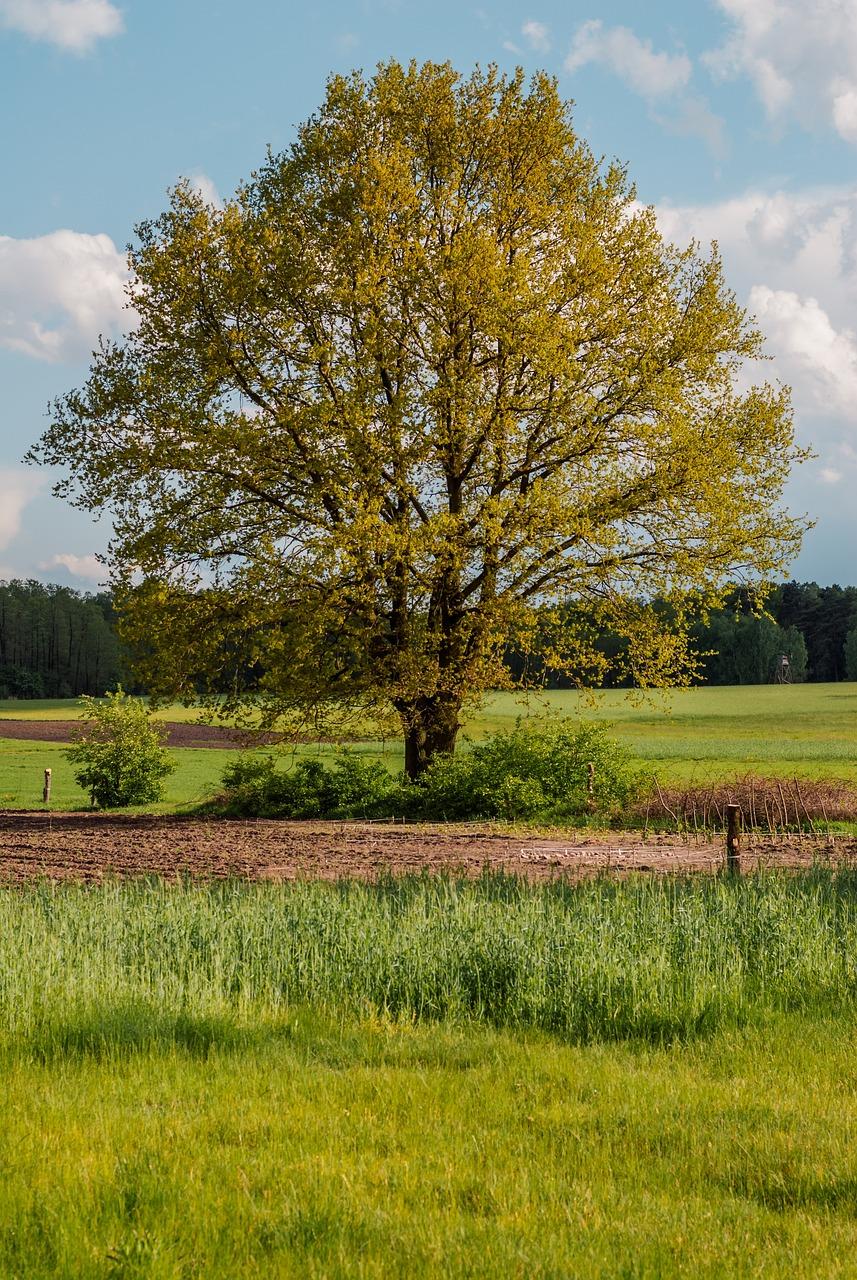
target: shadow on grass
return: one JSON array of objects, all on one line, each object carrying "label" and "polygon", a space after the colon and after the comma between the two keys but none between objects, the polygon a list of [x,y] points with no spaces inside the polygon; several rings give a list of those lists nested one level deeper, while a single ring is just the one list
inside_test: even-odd
[{"label": "shadow on grass", "polygon": [[733,1194],[752,1201],[769,1210],[782,1213],[804,1210],[823,1214],[837,1212],[852,1217],[857,1216],[857,1176],[826,1176],[809,1171],[786,1168],[780,1170],[755,1169],[738,1174],[724,1181],[725,1188]]},{"label": "shadow on grass", "polygon": [[[180,1055],[198,1062],[221,1056],[251,1054],[254,1059],[285,1054],[298,1063],[335,1071],[353,1068],[440,1068],[462,1072],[502,1062],[509,1051],[508,1036],[500,1029],[474,1023],[441,1024],[384,1018],[369,1010],[362,1015],[303,1007],[287,1010],[279,1017],[263,1016],[252,1022],[247,1015],[171,1013],[146,1004],[128,1002],[76,1011],[65,1017],[47,1016],[25,1034],[0,1041],[0,1053],[8,1059],[54,1066],[59,1063],[116,1062],[153,1054]],[[522,1042],[553,1039],[538,1032],[524,1032],[515,1038]]]},{"label": "shadow on grass", "polygon": [[144,1004],[124,1003],[76,1011],[66,1018],[48,1016],[25,1035],[6,1046],[8,1052],[43,1062],[120,1059],[155,1051],[178,1051],[194,1059],[205,1059],[215,1052],[233,1053],[262,1048],[264,1044],[288,1035],[288,1029],[271,1026],[248,1027],[230,1016],[163,1012]]}]

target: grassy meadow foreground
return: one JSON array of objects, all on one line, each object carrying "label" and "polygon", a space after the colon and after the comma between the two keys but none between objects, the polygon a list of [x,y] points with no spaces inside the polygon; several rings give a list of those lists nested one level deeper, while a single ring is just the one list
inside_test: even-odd
[{"label": "grassy meadow foreground", "polygon": [[[857,1027],[857,876],[845,851],[843,868],[725,878],[656,876],[535,884],[500,873],[465,882],[446,875],[335,884],[108,880],[96,888],[44,882],[0,886],[0,1275],[26,1280],[68,1277],[494,1277],[843,1277],[857,1275],[857,1094],[852,1083]],[[745,774],[857,781],[857,685],[684,690],[638,706],[616,692],[590,700],[563,692],[521,703],[496,694],[466,726],[471,741],[545,711],[608,721],[641,770],[668,784],[704,784]],[[42,770],[53,768],[53,809],[87,807],[60,742],[0,739],[0,807],[41,809]],[[211,795],[233,750],[175,749],[178,767],[156,812],[188,812]],[[44,825],[84,824],[88,829],[101,818],[29,815],[21,841],[38,866],[46,853]],[[77,704],[8,703],[0,716],[69,721]],[[398,745],[366,741],[353,750],[401,769]],[[166,855],[174,870],[184,824],[169,819]],[[205,840],[223,846],[224,826],[205,818]],[[328,744],[305,744],[298,751],[330,757]],[[183,721],[195,713],[169,707],[159,717]]]},{"label": "grassy meadow foreground", "polygon": [[[843,779],[857,783],[857,683],[713,687],[668,691],[641,702],[629,700],[624,691],[604,691],[591,697],[571,692],[547,692],[524,701],[509,694],[494,694],[466,721],[461,748],[491,732],[514,726],[517,717],[559,715],[609,722],[612,734],[629,750],[640,769],[666,783],[701,785],[751,772],[764,776]],[[43,768],[53,768],[53,807],[86,807],[86,797],[76,785],[60,744],[47,742],[28,742],[2,737],[2,719],[73,721],[80,713],[76,701],[0,701],[0,807],[40,808]],[[168,780],[165,802],[150,807],[157,812],[193,807],[216,790],[224,765],[235,753],[211,748],[175,750],[178,771]],[[361,741],[352,746],[361,757],[382,758],[392,771],[402,768],[401,746],[396,742]],[[171,707],[159,710],[157,719],[184,722],[196,718],[194,709]],[[334,748],[326,744],[304,744],[297,752],[327,758]]]},{"label": "grassy meadow foreground", "polygon": [[653,880],[533,887],[503,876],[466,884],[446,879],[343,885],[167,887],[157,882],[0,891],[0,1274],[19,1277],[452,1276],[853,1276],[857,1228],[857,1096],[851,1085],[857,1009],[857,878],[819,871],[800,878],[772,874],[739,881]]}]

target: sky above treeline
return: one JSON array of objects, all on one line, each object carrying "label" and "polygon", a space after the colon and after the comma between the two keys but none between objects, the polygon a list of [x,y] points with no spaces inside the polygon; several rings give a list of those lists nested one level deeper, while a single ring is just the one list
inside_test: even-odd
[{"label": "sky above treeline", "polygon": [[44,428],[49,400],[83,383],[98,334],[117,336],[124,330],[125,251],[136,223],[163,210],[169,187],[185,177],[219,203],[273,150],[287,148],[298,125],[321,103],[327,75],[389,59],[448,60],[465,73],[476,63],[548,70],[575,105],[575,126],[597,154],[626,163],[641,200],[655,206],[664,234],[677,242],[718,240],[728,281],[765,333],[770,361],[761,375],[792,385],[798,438],[816,453],[789,482],[788,505],[817,521],[791,573],[824,584],[857,582],[857,91],[857,0],[683,0],[517,3],[387,0],[303,4],[247,0],[0,0],[0,102],[6,122],[0,144],[0,578],[32,577],[93,590],[106,576],[96,556],[105,549],[110,530],[50,495],[52,476],[21,464],[22,455]]}]

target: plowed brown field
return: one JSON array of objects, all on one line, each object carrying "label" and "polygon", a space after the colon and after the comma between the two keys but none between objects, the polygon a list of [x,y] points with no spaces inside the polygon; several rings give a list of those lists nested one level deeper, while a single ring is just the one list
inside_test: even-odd
[{"label": "plowed brown field", "polygon": [[[249,746],[267,745],[279,740],[280,735],[253,731],[244,732],[224,726],[165,721],[160,723],[165,732],[165,744],[170,747],[217,748],[243,748]],[[0,717],[0,737],[22,740],[70,743],[80,726],[79,720],[39,720],[17,719]]]},{"label": "plowed brown field", "polygon": [[[486,868],[517,873],[538,880],[565,876],[575,878],[604,873],[654,872],[711,873],[723,866],[723,849],[719,844],[684,844],[668,836],[650,836],[645,841],[640,833],[576,833],[562,838],[499,833],[480,827],[420,827],[365,823],[210,820],[169,817],[124,817],[112,815],[0,812],[0,881],[15,882],[43,877],[92,882],[115,876],[157,875],[169,878],[188,876],[206,879],[236,876],[259,880],[359,877],[447,870],[473,876]],[[857,858],[857,841],[849,838],[830,844],[822,840],[746,843],[741,862],[748,869],[764,866],[804,867],[821,858],[850,863]]]}]

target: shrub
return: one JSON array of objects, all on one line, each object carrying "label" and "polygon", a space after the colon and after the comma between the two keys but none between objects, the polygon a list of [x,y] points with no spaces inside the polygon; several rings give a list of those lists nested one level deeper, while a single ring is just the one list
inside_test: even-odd
[{"label": "shrub", "polygon": [[147,803],[160,799],[163,793],[163,779],[176,768],[162,745],[162,730],[151,723],[144,703],[124,693],[121,687],[114,693],[108,693],[103,700],[85,696],[81,698],[83,725],[74,744],[66,753],[75,768],[75,779],[89,793],[94,807],[115,808]]},{"label": "shrub", "polygon": [[[564,819],[595,813],[610,816],[628,802],[637,783],[624,752],[601,725],[560,723],[549,727],[531,726],[492,736],[463,754],[438,758],[416,784],[390,775],[381,763],[364,761],[348,752],[341,753],[328,768],[318,760],[299,760],[289,772],[279,769],[271,756],[242,756],[229,764],[222,775],[224,791],[218,801],[221,810],[234,815],[303,818],[407,815],[415,818],[462,820],[474,818],[526,819],[538,817]],[[590,763],[593,767],[593,795],[588,791]]]},{"label": "shrub", "polygon": [[[557,818],[579,817],[588,813],[613,814],[629,802],[637,783],[624,751],[601,725],[563,722],[553,725],[518,726],[510,732],[496,734],[474,746],[469,753],[435,760],[420,780],[421,808],[426,816],[453,818],[494,817],[509,819],[534,817]],[[589,796],[589,765],[592,769],[593,793]]]},{"label": "shrub", "polygon": [[299,760],[289,772],[280,770],[271,756],[241,756],[226,766],[222,776],[224,792],[221,798],[221,807],[232,815],[293,818],[375,816],[401,809],[401,786],[379,762],[365,762],[346,751],[334,760],[333,768],[326,768],[319,760]]}]

